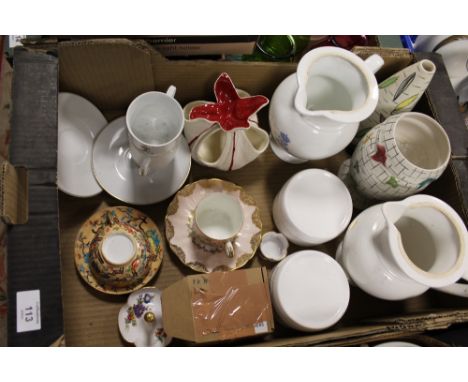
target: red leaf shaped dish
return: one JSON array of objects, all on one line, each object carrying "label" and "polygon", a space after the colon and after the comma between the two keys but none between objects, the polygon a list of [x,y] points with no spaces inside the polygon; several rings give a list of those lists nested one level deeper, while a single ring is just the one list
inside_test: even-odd
[{"label": "red leaf shaped dish", "polygon": [[222,73],[215,82],[214,86],[214,90],[217,102],[215,103],[209,103],[194,107],[189,114],[189,119],[203,118],[210,121],[219,123],[222,129],[226,131],[230,131],[241,128],[249,128],[249,118],[269,102],[268,98],[260,95],[240,98],[236,90],[232,81],[227,73]]}]

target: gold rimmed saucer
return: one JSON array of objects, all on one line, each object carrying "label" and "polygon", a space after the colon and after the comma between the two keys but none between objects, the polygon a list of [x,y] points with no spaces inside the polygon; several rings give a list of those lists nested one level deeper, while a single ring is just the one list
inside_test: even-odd
[{"label": "gold rimmed saucer", "polygon": [[[262,225],[259,210],[252,196],[245,192],[243,188],[233,183],[217,179],[203,179],[187,185],[179,191],[169,205],[165,219],[166,236],[171,249],[183,264],[198,272],[209,273],[215,271],[228,271],[242,267],[254,256],[261,241]],[[234,242],[234,255],[231,259],[223,252],[208,251],[204,248],[196,245],[192,240],[193,218],[194,211],[199,202],[207,195],[216,192],[222,192],[230,195],[239,201],[244,215],[244,223]]]},{"label": "gold rimmed saucer", "polygon": [[[163,256],[163,247],[161,243],[162,237],[155,223],[146,215],[141,212],[130,207],[120,206],[102,209],[93,214],[83,225],[79,231],[75,243],[74,253],[75,263],[78,273],[87,284],[93,288],[103,293],[115,295],[127,294],[139,289],[146,285],[156,274],[160,267]],[[146,239],[144,244],[148,253],[147,258],[149,270],[141,281],[127,286],[118,285],[120,286],[113,285],[110,278],[107,282],[105,279],[96,277],[92,270],[92,256],[90,252],[90,247],[97,234],[109,223],[109,216],[114,224],[120,224],[128,226],[143,233]]]}]

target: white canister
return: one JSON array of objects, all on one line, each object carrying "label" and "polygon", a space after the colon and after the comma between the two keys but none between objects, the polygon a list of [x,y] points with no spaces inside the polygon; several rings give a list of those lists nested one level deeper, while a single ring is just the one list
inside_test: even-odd
[{"label": "white canister", "polygon": [[282,233],[292,242],[301,246],[317,245],[332,240],[345,230],[351,219],[353,210],[351,197],[345,184],[335,175],[322,169],[308,169],[297,173],[286,182],[276,197],[273,204],[273,218],[278,230]]},{"label": "white canister", "polygon": [[290,255],[275,267],[270,280],[270,286],[273,306],[280,320],[286,325],[294,329],[304,331],[315,331],[325,329],[337,323],[345,313],[349,302],[350,292],[348,281],[342,268],[334,259],[322,252],[310,250],[303,250]]}]

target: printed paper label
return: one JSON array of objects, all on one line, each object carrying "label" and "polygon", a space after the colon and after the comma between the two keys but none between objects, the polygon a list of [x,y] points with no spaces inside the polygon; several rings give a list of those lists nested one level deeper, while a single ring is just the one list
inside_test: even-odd
[{"label": "printed paper label", "polygon": [[41,321],[40,298],[40,290],[33,290],[27,291],[17,292],[16,296],[17,310],[17,333],[39,330],[41,329]]},{"label": "printed paper label", "polygon": [[267,321],[262,321],[264,322],[261,322],[254,324],[254,328],[255,334],[267,333],[268,331],[268,325]]}]

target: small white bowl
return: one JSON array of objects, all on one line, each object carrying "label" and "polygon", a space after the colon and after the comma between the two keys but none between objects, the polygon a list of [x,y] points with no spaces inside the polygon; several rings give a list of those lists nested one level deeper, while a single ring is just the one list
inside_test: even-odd
[{"label": "small white bowl", "polygon": [[349,303],[350,291],[348,280],[342,268],[333,258],[322,252],[311,250],[303,250],[290,255],[275,267],[270,280],[270,286],[273,306],[281,321],[288,326],[297,330],[310,332],[325,329],[337,323],[345,313]]},{"label": "small white bowl", "polygon": [[283,234],[272,231],[266,233],[262,236],[262,240],[260,246],[260,250],[263,258],[269,261],[276,262],[280,261],[286,257],[289,244],[287,238]]}]

